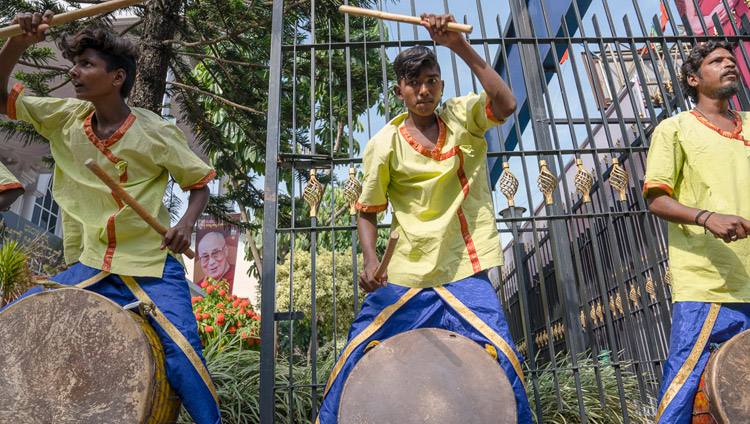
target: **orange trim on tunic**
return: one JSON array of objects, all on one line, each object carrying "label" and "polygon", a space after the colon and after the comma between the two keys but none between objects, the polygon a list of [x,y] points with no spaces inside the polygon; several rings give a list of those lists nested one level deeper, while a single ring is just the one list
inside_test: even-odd
[{"label": "orange trim on tunic", "polygon": [[19,183],[7,183],[5,184],[0,184],[0,192],[7,191],[5,190],[19,189],[24,190],[24,187]]},{"label": "orange trim on tunic", "polygon": [[[462,235],[471,261],[474,273],[480,272],[482,270],[476,249],[468,227],[468,223],[461,206],[459,206],[457,213],[459,220]],[[465,198],[468,196],[470,188],[468,180],[463,169],[464,163],[463,153],[457,148],[456,149],[459,160],[459,166],[457,172],[459,181]]]},{"label": "orange trim on tunic", "polygon": [[357,202],[355,206],[358,211],[369,213],[374,213],[381,212],[386,210],[388,204],[376,205],[373,206],[369,205],[364,205],[358,202]]},{"label": "orange trim on tunic", "polygon": [[703,124],[712,130],[725,137],[741,141],[746,145],[744,146],[750,146],[750,140],[745,139],[742,135],[742,119],[736,111],[731,111],[734,117],[735,117],[736,127],[733,131],[727,131],[720,128],[711,122],[702,115],[694,110],[693,109],[690,113],[695,117]]},{"label": "orange trim on tunic", "polygon": [[[111,146],[120,140],[135,121],[136,117],[131,113],[114,134],[104,141],[100,140],[93,131],[92,121],[94,110],[84,119],[84,130],[88,138],[100,152],[106,156],[108,160],[116,165],[123,161],[110,151],[108,147]],[[107,246],[103,260],[102,270],[108,272],[110,271],[117,243],[116,237],[115,220],[117,213],[123,209],[124,205],[121,200],[114,192],[110,192],[118,206],[118,211],[107,219],[107,237],[108,241]],[[127,166],[119,176],[119,180],[120,184],[128,183]]]},{"label": "orange trim on tunic", "polygon": [[10,93],[7,99],[6,108],[6,112],[8,117],[13,120],[17,120],[16,111],[16,103],[17,99],[20,94],[24,89],[23,85],[19,83],[16,83]]},{"label": "orange trim on tunic", "polygon": [[440,117],[436,114],[439,130],[439,136],[437,144],[433,150],[429,150],[417,142],[409,133],[406,127],[405,123],[399,127],[399,131],[408,144],[419,153],[425,156],[433,159],[439,161],[445,160],[448,157],[443,157],[441,151],[444,145],[446,138],[446,126]]},{"label": "orange trim on tunic", "polygon": [[181,186],[182,191],[187,191],[197,189],[199,189],[205,186],[213,179],[217,176],[217,173],[213,170],[211,170],[205,177],[196,183],[183,188]]},{"label": "orange trim on tunic", "polygon": [[660,189],[664,191],[671,197],[673,197],[673,195],[674,191],[672,187],[666,184],[660,183],[645,183],[643,187],[643,195],[645,196],[647,190],[652,188],[656,188]]},{"label": "orange trim on tunic", "polygon": [[497,123],[502,124],[507,121],[505,120],[507,119],[498,119],[494,114],[492,110],[492,104],[491,100],[488,95],[485,108],[486,116],[491,120]]}]

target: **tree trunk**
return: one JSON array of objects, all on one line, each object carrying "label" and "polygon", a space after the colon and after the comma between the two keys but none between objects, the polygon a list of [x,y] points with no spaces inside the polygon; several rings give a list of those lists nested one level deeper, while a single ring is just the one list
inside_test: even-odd
[{"label": "tree trunk", "polygon": [[6,293],[4,289],[2,288],[0,288],[0,309],[2,309],[5,305],[5,299]]},{"label": "tree trunk", "polygon": [[145,108],[159,114],[163,104],[168,68],[171,58],[172,47],[163,45],[160,41],[174,38],[179,20],[179,12],[182,4],[181,0],[152,0],[148,5],[144,18],[140,47],[141,56],[138,62],[136,81],[133,91],[130,96],[129,101],[130,105]]}]

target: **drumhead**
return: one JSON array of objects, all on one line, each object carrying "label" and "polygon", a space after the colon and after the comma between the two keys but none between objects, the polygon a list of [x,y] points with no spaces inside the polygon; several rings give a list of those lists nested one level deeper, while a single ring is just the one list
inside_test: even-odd
[{"label": "drumhead", "polygon": [[141,423],[146,421],[151,410],[154,386],[154,358],[145,335],[132,317],[117,304],[102,296],[86,290],[67,288],[46,291],[23,298],[0,312],[0,422],[19,423]]},{"label": "drumhead", "polygon": [[713,416],[719,424],[744,424],[750,422],[750,402],[747,397],[750,392],[750,329],[737,335],[721,346],[709,362],[706,370],[705,381],[709,399],[709,408]]},{"label": "drumhead", "polygon": [[339,407],[339,423],[344,424],[428,422],[432,424],[496,423],[516,423],[516,402],[512,387],[502,368],[492,356],[476,342],[456,333],[441,329],[425,328],[402,333],[385,340],[366,353],[355,366],[345,383]]}]

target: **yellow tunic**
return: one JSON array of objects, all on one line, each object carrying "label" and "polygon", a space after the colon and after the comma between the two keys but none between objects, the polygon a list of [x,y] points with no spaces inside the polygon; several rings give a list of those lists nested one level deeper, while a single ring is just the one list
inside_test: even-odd
[{"label": "yellow tunic", "polygon": [[407,114],[403,114],[393,119],[368,142],[363,157],[364,174],[363,189],[356,208],[365,212],[385,211],[389,198],[394,211],[391,229],[400,232],[400,238],[388,269],[389,280],[393,283],[409,287],[433,287],[460,280],[490,267],[503,265],[503,257],[487,180],[486,165],[487,144],[484,135],[485,131],[503,122],[493,117],[488,96],[484,92],[447,100],[436,112],[440,131],[439,139],[434,150],[427,150],[410,136],[404,124]]},{"label": "yellow tunic", "polygon": [[131,108],[131,114],[118,131],[107,140],[99,140],[92,130],[93,105],[89,102],[71,98],[66,99],[23,96],[23,86],[15,85],[8,101],[8,114],[10,118],[32,123],[39,133],[49,140],[55,162],[53,196],[62,209],[65,260],[69,264],[79,261],[85,265],[113,273],[132,276],[161,277],[167,252],[160,250],[161,236],[151,228],[129,207],[123,204],[83,163],[91,157],[153,216],[166,227],[170,226],[170,215],[162,202],[170,174],[184,190],[198,189],[206,185],[217,174],[191,151],[181,130],[146,109]]},{"label": "yellow tunic", "polygon": [[23,187],[13,175],[4,165],[0,163],[0,192],[13,189],[20,189],[24,190]]},{"label": "yellow tunic", "polygon": [[[654,131],[647,160],[647,170],[644,179],[644,197],[651,188],[660,188],[682,204],[690,207],[750,218],[750,194],[748,190],[750,178],[750,133],[746,130],[750,116],[746,113],[738,113],[738,128],[732,132],[723,131],[695,112],[683,112],[662,122]],[[673,301],[728,302],[750,302],[750,238],[727,244],[699,226],[668,223],[669,254],[672,277]]]}]

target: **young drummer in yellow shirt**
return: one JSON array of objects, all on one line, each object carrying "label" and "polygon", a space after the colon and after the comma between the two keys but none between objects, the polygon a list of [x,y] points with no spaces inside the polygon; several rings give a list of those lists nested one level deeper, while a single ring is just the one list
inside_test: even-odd
[{"label": "young drummer in yellow shirt", "polygon": [[[484,132],[504,121],[516,108],[515,97],[499,75],[481,58],[461,35],[446,31],[447,22],[455,22],[452,15],[422,15],[422,23],[434,41],[449,48],[464,60],[485,89],[482,93],[449,99],[440,107],[444,84],[434,52],[426,47],[416,47],[401,51],[393,65],[398,80],[395,95],[404,102],[408,112],[393,119],[368,142],[363,158],[364,173],[363,190],[357,204],[359,211],[358,230],[364,258],[364,270],[358,284],[369,293],[351,329],[347,345],[337,361],[327,383],[318,421],[323,424],[335,423],[344,382],[368,344],[415,328],[440,327],[462,334],[497,352],[497,358],[513,386],[519,423],[531,423],[531,416],[521,368],[522,357],[515,349],[500,303],[485,271],[504,262],[486,175],[487,145]],[[388,198],[394,209],[392,229],[399,232],[400,238],[386,276],[376,281],[374,273],[379,264],[375,251],[377,233],[376,215],[387,208]]]},{"label": "young drummer in yellow shirt", "polygon": [[674,303],[669,352],[664,368],[656,419],[657,423],[686,424],[691,422],[694,399],[710,353],[709,345],[723,342],[750,327],[750,241],[747,237],[750,232],[750,198],[747,191],[750,172],[750,117],[747,113],[729,110],[729,101],[739,90],[740,77],[732,43],[710,41],[693,49],[683,64],[681,86],[696,104],[694,108],[667,119],[658,125],[652,137],[644,180],[644,193],[651,212],[668,222],[669,255],[672,278],[672,299]]},{"label": "young drummer in yellow shirt", "polygon": [[[221,422],[217,396],[201,354],[202,349],[183,266],[174,256],[188,250],[195,222],[208,201],[209,193],[206,184],[217,174],[189,149],[183,133],[179,129],[148,110],[127,106],[126,99],[135,81],[137,48],[130,40],[118,37],[101,28],[83,30],[74,36],[64,36],[59,42],[63,55],[74,63],[69,73],[77,99],[46,98],[26,96],[21,84],[8,91],[9,76],[22,53],[33,44],[43,41],[53,12],[19,14],[15,20],[25,33],[8,39],[0,52],[0,112],[12,118],[32,123],[37,131],[49,140],[55,162],[53,194],[62,211],[65,260],[71,267],[51,279],[57,282],[82,287],[103,295],[122,305],[141,300],[156,305],[150,321],[165,349],[166,373],[171,385],[197,424],[215,424]],[[170,174],[191,197],[183,218],[162,237],[155,232],[83,165],[87,158],[92,158],[167,228],[170,223],[169,214],[162,202]]]}]

